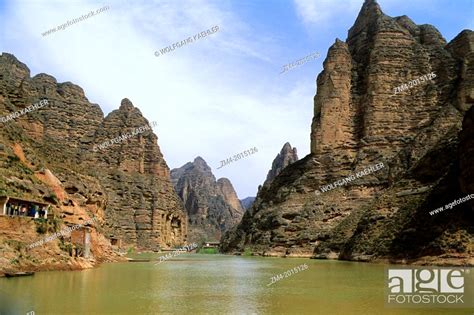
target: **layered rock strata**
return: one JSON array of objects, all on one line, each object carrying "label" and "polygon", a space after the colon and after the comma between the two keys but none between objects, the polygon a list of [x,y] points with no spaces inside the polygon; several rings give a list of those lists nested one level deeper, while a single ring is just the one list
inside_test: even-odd
[{"label": "layered rock strata", "polygon": [[[43,99],[49,100],[47,105],[2,124],[0,132],[0,163],[0,194],[18,198],[52,203],[54,212],[61,222],[61,226],[84,222],[93,217],[99,218],[96,224],[92,224],[93,234],[92,254],[98,260],[110,259],[112,251],[109,238],[120,239],[124,247],[129,246],[154,250],[160,247],[172,247],[185,243],[187,219],[181,202],[175,192],[169,178],[169,170],[157,144],[157,138],[151,129],[112,144],[103,150],[97,150],[98,145],[149,124],[136,107],[125,98],[119,108],[105,117],[99,105],[89,102],[81,88],[69,82],[58,83],[54,77],[46,74],[39,74],[31,78],[29,68],[10,54],[4,52],[0,57],[0,117],[19,111]],[[12,230],[2,230],[1,240],[15,239],[21,244],[32,241],[34,237],[23,238]],[[20,254],[10,246],[4,257],[14,256]],[[57,245],[59,240],[48,245],[52,250],[61,252]],[[61,268],[49,264],[47,268]],[[37,235],[34,228],[30,235]]]},{"label": "layered rock strata", "polygon": [[[240,224],[222,238],[223,251],[241,251],[248,247],[258,254],[268,255],[350,259],[366,261],[384,259],[409,262],[422,260],[453,259],[457,264],[472,263],[472,222],[469,202],[447,215],[429,218],[428,212],[473,191],[472,178],[468,176],[472,158],[469,142],[473,135],[466,131],[458,136],[466,110],[473,105],[474,32],[467,30],[462,32],[448,44],[432,25],[417,25],[406,16],[392,18],[384,14],[376,1],[366,0],[354,25],[349,31],[346,41],[337,40],[329,49],[323,70],[317,77],[317,93],[314,100],[314,116],[311,131],[311,154],[287,167],[268,186],[261,189],[252,208],[246,212]],[[384,163],[385,167],[336,189],[318,195],[314,193],[320,187],[340,180],[379,163]],[[411,83],[411,89],[394,94],[394,88],[430,73],[435,73],[437,78],[421,83]],[[470,119],[466,115],[465,129],[470,130]]]}]

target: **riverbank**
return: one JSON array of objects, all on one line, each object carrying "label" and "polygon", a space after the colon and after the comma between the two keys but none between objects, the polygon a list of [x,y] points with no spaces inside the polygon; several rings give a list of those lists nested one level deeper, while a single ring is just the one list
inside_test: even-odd
[{"label": "riverbank", "polygon": [[354,255],[352,259],[339,259],[339,253],[333,252],[323,255],[317,255],[308,252],[304,252],[285,254],[280,251],[271,251],[255,252],[247,251],[247,253],[242,252],[222,253],[226,255],[243,256],[270,257],[279,258],[304,258],[318,260],[323,260],[342,261],[364,263],[383,264],[388,265],[392,264],[401,265],[436,266],[455,266],[474,267],[474,256],[470,256],[466,254],[452,253],[454,254],[445,254],[438,256],[427,256],[409,259],[404,258],[382,257],[373,257],[366,255]]},{"label": "riverbank", "polygon": [[95,268],[106,262],[125,262],[127,259],[118,255],[114,255],[112,254],[107,257],[100,257],[100,259],[88,259],[80,257],[71,257],[54,250],[48,249],[44,249],[43,253],[32,256],[28,255],[28,257],[21,260],[16,258],[8,259],[11,257],[17,257],[18,254],[11,252],[4,257],[0,257],[0,277],[5,277],[5,273],[31,272],[50,271],[76,271]]},{"label": "riverbank", "polygon": [[[72,244],[70,238],[64,237],[57,238],[45,243],[40,246],[30,247],[31,243],[42,239],[55,232],[49,224],[44,233],[38,233],[39,228],[42,225],[32,218],[24,217],[16,217],[0,216],[0,278],[7,273],[27,272],[50,271],[67,271],[87,269],[95,267],[106,261],[122,261],[126,260],[113,250],[108,240],[94,228],[90,228],[90,241],[91,247],[90,254],[90,258],[80,257],[84,249],[79,246]],[[66,225],[60,225],[56,229],[66,228]],[[80,222],[72,219],[71,223],[77,224]]]}]

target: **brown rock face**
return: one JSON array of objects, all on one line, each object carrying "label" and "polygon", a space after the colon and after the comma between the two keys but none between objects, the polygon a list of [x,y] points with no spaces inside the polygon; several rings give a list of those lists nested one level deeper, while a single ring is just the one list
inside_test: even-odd
[{"label": "brown rock face", "polygon": [[[223,251],[243,250],[246,246],[265,255],[309,256],[363,260],[388,259],[420,259],[426,257],[457,254],[457,263],[472,256],[470,245],[474,237],[466,232],[467,220],[462,207],[457,208],[461,215],[451,215],[449,224],[435,217],[430,218],[429,212],[468,193],[472,193],[472,177],[464,176],[463,191],[456,183],[459,179],[459,165],[472,165],[472,155],[458,155],[458,135],[465,110],[473,106],[473,85],[474,43],[472,31],[463,31],[449,45],[432,25],[415,25],[407,16],[393,18],[386,16],[375,1],[366,0],[345,42],[337,40],[329,49],[322,73],[318,75],[311,135],[311,154],[285,168],[268,187],[262,187],[252,208],[246,212],[241,223],[222,238]],[[384,167],[319,195],[314,192],[327,185],[341,180],[382,162]],[[394,88],[433,72],[437,78],[409,84],[411,88],[395,92]],[[473,134],[461,138],[468,144]],[[431,233],[421,233],[424,222],[424,230],[431,229]]]},{"label": "brown rock face", "polygon": [[171,178],[177,193],[183,201],[189,217],[189,240],[194,241],[219,239],[221,234],[239,222],[242,217],[244,211],[230,181],[226,178],[221,178],[217,181],[212,173],[211,169],[201,157],[197,157],[192,163],[190,162],[181,167],[171,171]]},{"label": "brown rock face", "polygon": [[101,182],[106,188],[110,188],[107,211],[108,224],[110,231],[119,231],[118,236],[132,243],[136,243],[141,247],[149,249],[156,249],[158,245],[162,247],[169,247],[184,244],[186,236],[186,217],[180,201],[173,189],[169,176],[169,169],[157,144],[157,137],[150,129],[129,138],[102,150],[97,150],[98,145],[116,137],[127,133],[131,135],[136,128],[149,125],[148,121],[144,119],[141,113],[128,99],[124,99],[119,109],[112,112],[105,118],[93,136],[93,143],[97,151],[88,159],[96,166],[104,170],[110,169],[110,165],[114,165],[113,171],[101,172]]},{"label": "brown rock face", "polygon": [[473,161],[474,151],[474,107],[471,107],[464,117],[463,126],[462,130],[460,134],[459,154],[460,184],[461,189],[465,194],[474,192],[474,165]]},{"label": "brown rock face", "polygon": [[[268,173],[265,181],[263,185],[265,186],[269,186],[273,179],[278,175],[279,175],[284,168],[298,160],[297,152],[297,148],[292,148],[290,144],[286,142],[280,152],[272,162],[272,166]],[[247,210],[252,206],[256,198],[257,197],[248,197],[239,201],[244,209]],[[261,187],[259,185],[258,190],[260,191]]]},{"label": "brown rock face", "polygon": [[298,160],[297,152],[297,148],[292,148],[288,141],[283,147],[280,152],[273,161],[272,166],[267,175],[264,185],[269,185],[271,182],[284,168]]},{"label": "brown rock face", "polygon": [[[239,199],[234,189],[232,184],[229,179],[225,178],[221,178],[217,180],[217,185],[221,193],[224,198],[224,201],[242,215],[244,211]],[[234,223],[238,223],[238,220],[237,222]]]},{"label": "brown rock face", "polygon": [[[119,109],[104,117],[99,105],[89,102],[81,88],[71,83],[57,83],[52,76],[40,74],[30,79],[29,69],[12,55],[4,53],[0,56],[0,117],[19,110],[46,98],[49,104],[40,109],[30,112],[2,125],[1,132],[4,155],[0,157],[5,160],[20,158],[16,170],[1,169],[0,193],[11,194],[29,199],[36,198],[47,200],[53,193],[58,200],[55,211],[63,216],[64,222],[73,222],[80,216],[97,216],[103,219],[97,228],[102,236],[120,238],[123,245],[155,250],[159,247],[169,247],[184,244],[186,240],[187,220],[182,204],[174,190],[169,177],[169,170],[157,144],[157,138],[150,126],[137,132],[137,128],[150,125],[140,112],[128,99],[124,99]],[[21,168],[27,168],[32,175],[19,181]],[[109,141],[122,135],[131,135],[113,143]],[[16,182],[17,190],[5,182]],[[100,144],[107,143],[107,147],[99,148]]]}]

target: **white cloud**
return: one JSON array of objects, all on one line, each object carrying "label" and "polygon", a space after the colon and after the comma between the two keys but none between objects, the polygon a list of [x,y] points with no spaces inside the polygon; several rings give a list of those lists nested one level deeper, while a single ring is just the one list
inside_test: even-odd
[{"label": "white cloud", "polygon": [[[44,72],[55,76],[59,82],[70,81],[82,87],[90,101],[100,104],[105,113],[117,108],[122,98],[128,97],[149,121],[157,121],[158,125],[155,129],[160,147],[170,168],[178,167],[200,155],[204,158],[213,169],[217,177],[229,177],[241,198],[255,193],[257,186],[263,182],[272,161],[286,141],[297,147],[301,157],[309,152],[309,137],[314,91],[314,81],[292,82],[277,75],[282,65],[273,63],[271,57],[278,49],[270,34],[253,34],[252,27],[230,11],[224,3],[204,1],[134,1],[132,5],[124,1],[110,2],[110,10],[44,37],[41,33],[103,6],[108,3],[58,1],[38,4],[26,1],[10,2],[4,15],[3,27],[10,30],[3,50],[14,54],[29,66],[33,73]],[[154,51],[189,37],[219,24],[219,32],[159,57],[154,56]],[[250,148],[257,146],[259,153],[216,171],[221,160]]]},{"label": "white cloud", "polygon": [[[345,0],[341,1],[333,0],[293,0],[297,16],[301,18],[302,22],[308,27],[315,26],[320,29],[330,27],[334,25],[338,27],[343,26],[346,28],[352,26],[365,0]],[[390,12],[396,12],[395,15],[403,15],[416,10],[420,10],[424,11],[429,10],[439,12],[439,6],[433,7],[433,0],[414,0],[407,2],[402,2],[398,0],[379,0],[378,3],[384,13],[390,15]]]},{"label": "white cloud", "polygon": [[294,0],[294,3],[297,14],[306,24],[314,24],[323,25],[329,23],[336,23],[341,20],[339,16],[343,15],[344,16],[359,11],[362,5],[363,1],[359,0],[346,0],[342,1],[326,0]]},{"label": "white cloud", "polygon": [[[268,20],[252,20],[257,13],[245,14],[243,8],[231,1],[183,0],[137,1],[131,2],[123,0],[105,2],[83,1],[12,1],[3,2],[1,8],[2,50],[13,54],[32,69],[32,73],[45,72],[56,77],[59,82],[70,81],[82,87],[90,101],[99,104],[106,113],[119,107],[121,99],[127,97],[138,107],[149,121],[158,121],[155,130],[159,138],[159,143],[169,167],[178,167],[200,155],[209,163],[217,177],[226,176],[234,183],[240,197],[254,194],[257,186],[263,182],[273,159],[287,140],[298,148],[299,156],[304,157],[309,151],[311,121],[313,114],[312,100],[315,92],[315,78],[325,57],[325,53],[336,37],[343,38],[362,6],[363,0],[334,1],[326,0],[293,0],[297,18],[269,10]],[[401,3],[394,0],[380,0],[383,11],[411,15],[415,7],[423,12],[428,0],[421,0]],[[216,25],[220,26],[218,32],[159,57],[154,56],[155,51],[194,35]],[[109,10],[44,37],[41,33],[105,5],[110,5]],[[320,52],[322,57],[279,77],[283,64],[303,57],[314,51]],[[254,146],[260,150],[257,154],[217,170],[220,161]],[[285,19],[284,27],[275,28],[274,15]],[[309,31],[305,34],[301,30],[301,23]]]}]

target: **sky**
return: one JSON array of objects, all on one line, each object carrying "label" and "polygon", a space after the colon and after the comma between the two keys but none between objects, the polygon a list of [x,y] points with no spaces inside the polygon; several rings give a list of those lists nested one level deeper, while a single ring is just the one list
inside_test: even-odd
[{"label": "sky", "polygon": [[[316,79],[329,48],[337,38],[345,40],[364,0],[196,0],[80,1],[0,0],[0,52],[11,53],[28,66],[32,76],[46,72],[61,82],[69,81],[82,87],[89,101],[100,105],[105,114],[119,108],[122,98],[129,98],[150,122],[155,121],[159,124],[154,128],[161,150],[170,169],[179,167],[199,156],[205,159],[217,178],[226,177],[230,179],[239,197],[256,196],[257,186],[263,183],[273,160],[286,142],[297,148],[299,157],[303,159],[310,151],[310,130],[313,113],[313,98],[316,92]],[[474,29],[474,0],[378,0],[383,12],[390,16],[408,15],[416,24],[433,24],[448,42],[464,29]],[[220,27],[216,32],[158,57],[155,52],[215,26]],[[41,33],[108,5],[108,10],[45,36]],[[282,74],[283,66],[314,53],[319,53],[320,57]],[[220,161],[255,147],[258,152],[218,169]]]}]

